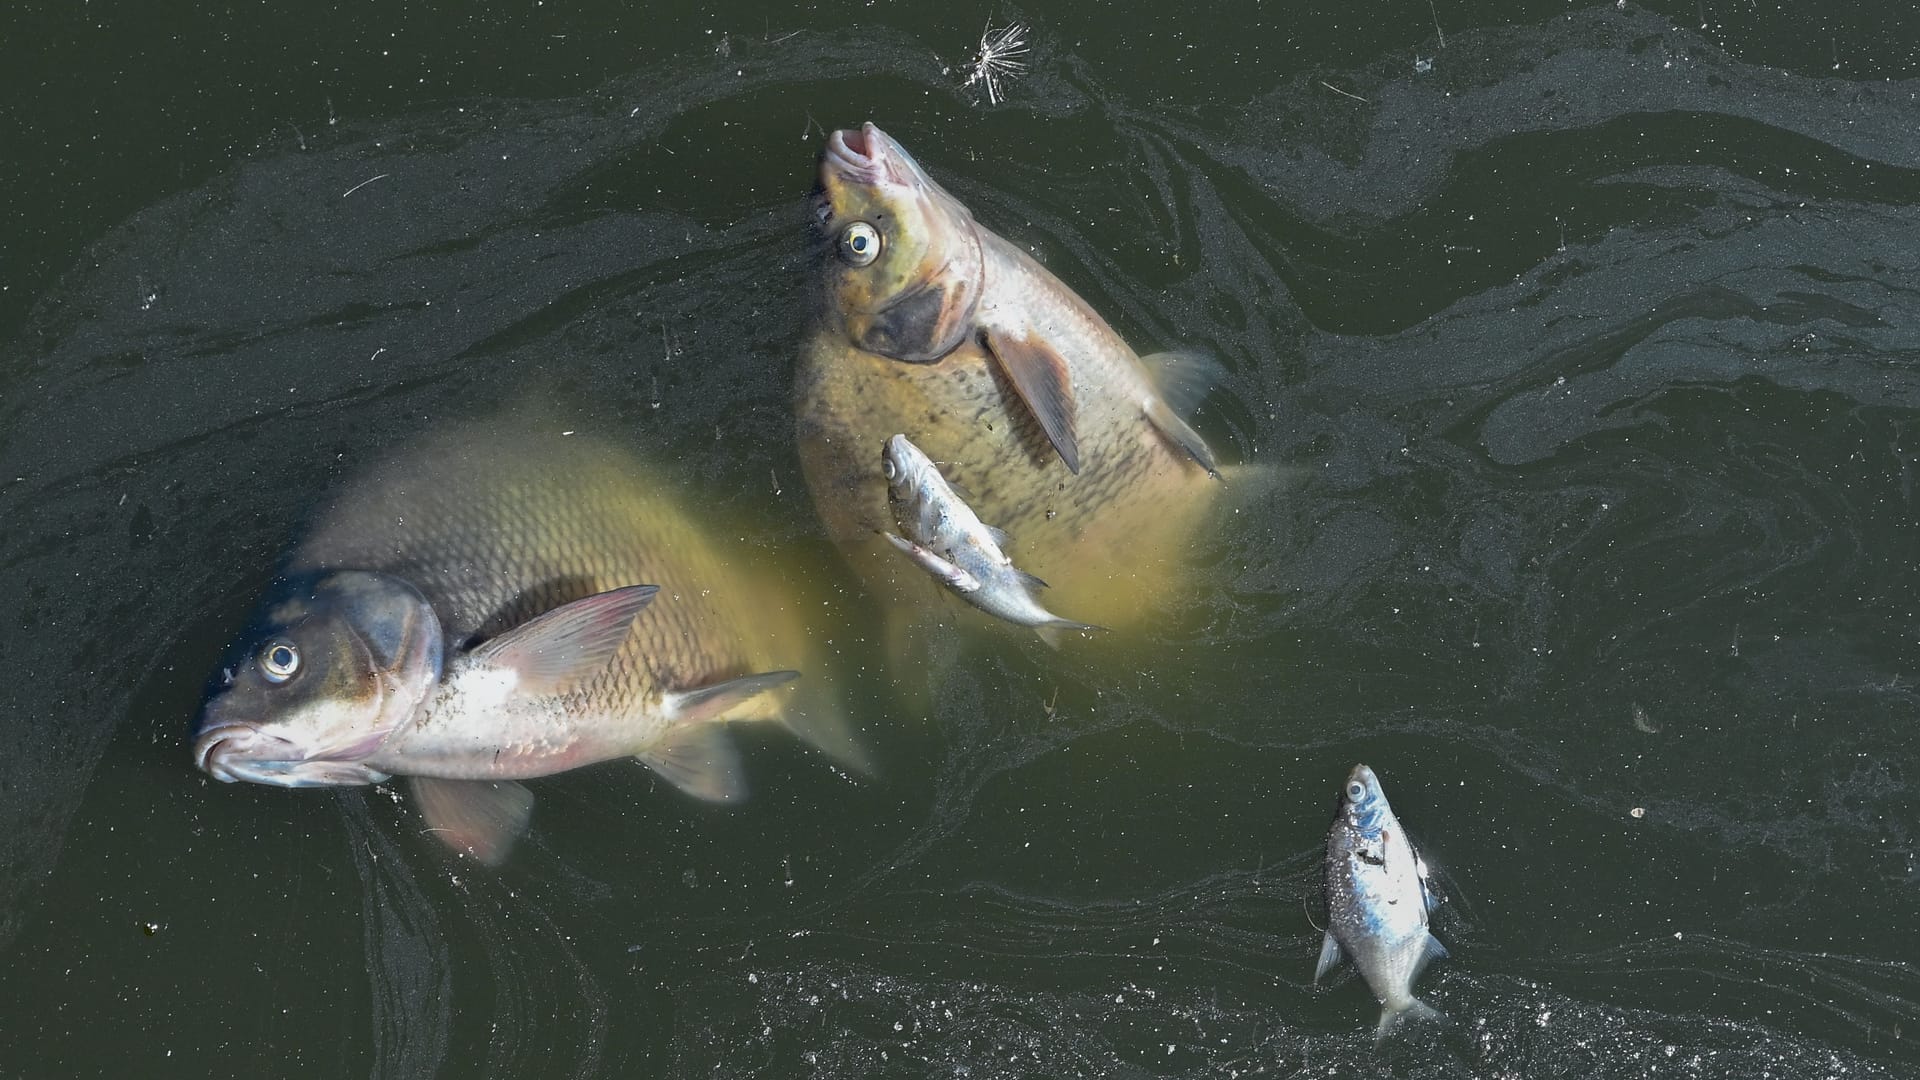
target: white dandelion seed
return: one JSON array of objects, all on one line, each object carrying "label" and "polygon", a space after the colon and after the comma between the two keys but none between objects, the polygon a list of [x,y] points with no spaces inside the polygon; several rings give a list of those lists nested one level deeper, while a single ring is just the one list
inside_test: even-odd
[{"label": "white dandelion seed", "polygon": [[991,104],[998,104],[1003,97],[1001,83],[1024,75],[1027,68],[1026,62],[1017,58],[1028,54],[1026,39],[1029,28],[1026,24],[1017,22],[998,30],[994,29],[989,21],[982,35],[977,56],[971,65],[964,87],[983,82]]}]

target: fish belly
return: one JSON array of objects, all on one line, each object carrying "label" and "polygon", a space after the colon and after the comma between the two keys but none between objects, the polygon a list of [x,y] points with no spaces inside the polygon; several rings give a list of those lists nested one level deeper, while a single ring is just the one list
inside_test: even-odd
[{"label": "fish belly", "polygon": [[894,433],[905,433],[933,459],[983,521],[1011,534],[1007,552],[1016,566],[1050,583],[1040,601],[1055,614],[1116,629],[1143,624],[1182,588],[1189,551],[1222,486],[1165,441],[1139,410],[1140,382],[1121,378],[1117,387],[1075,375],[1076,411],[1083,461],[1079,475],[1069,472],[988,355],[970,343],[934,364],[908,364],[850,348],[843,341],[822,333],[803,352],[796,383],[797,426],[803,467],[814,504],[835,542],[869,588],[891,603],[919,604],[939,596],[922,573],[876,533],[894,528],[879,465],[882,445]]}]

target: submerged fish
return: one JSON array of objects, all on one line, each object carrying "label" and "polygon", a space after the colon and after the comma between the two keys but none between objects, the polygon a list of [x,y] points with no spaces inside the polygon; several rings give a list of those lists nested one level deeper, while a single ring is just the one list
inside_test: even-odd
[{"label": "submerged fish", "polygon": [[944,478],[936,465],[903,434],[893,434],[882,450],[882,467],[895,520],[907,537],[885,533],[890,542],[963,599],[986,612],[1013,624],[1034,629],[1050,646],[1058,647],[1062,630],[1096,630],[1101,628],[1055,616],[1034,600],[1033,589],[1046,587],[1046,583],[1014,566],[1002,549],[1007,534],[984,524]]},{"label": "submerged fish", "polygon": [[[1213,452],[1179,414],[1204,389],[1189,378],[1160,379],[1093,309],[1026,253],[983,227],[891,138],[871,124],[830,135],[821,161],[818,223],[825,240],[821,315],[797,366],[795,403],[801,455],[812,500],[839,546],[873,587],[904,601],[902,586],[890,578],[879,535],[891,525],[886,485],[870,447],[904,430],[974,499],[973,510],[1021,539],[1028,569],[1050,581],[1060,605],[1108,626],[1133,625],[1150,617],[1156,601],[1178,590],[1180,560],[1220,488]],[[1192,357],[1166,361],[1169,368],[1198,369]]]},{"label": "submerged fish", "polygon": [[720,725],[733,720],[781,720],[812,744],[859,768],[865,762],[830,694],[768,693],[817,665],[796,596],[755,558],[703,533],[632,457],[585,439],[517,435],[478,425],[432,439],[348,483],[291,554],[231,667],[204,707],[194,748],[196,764],[218,779],[296,787],[366,784],[406,776],[428,825],[449,844],[491,864],[502,859],[527,822],[533,798],[517,781],[616,758],[635,757],[684,792],[718,802],[744,795],[739,756]]},{"label": "submerged fish", "polygon": [[1328,837],[1325,887],[1330,920],[1314,976],[1316,982],[1345,956],[1351,958],[1384,1009],[1375,1033],[1382,1038],[1404,1017],[1435,1017],[1440,1014],[1412,995],[1412,985],[1428,961],[1448,955],[1429,929],[1431,898],[1426,882],[1426,869],[1396,819],[1374,773],[1362,763],[1353,768],[1342,790],[1340,809]]}]

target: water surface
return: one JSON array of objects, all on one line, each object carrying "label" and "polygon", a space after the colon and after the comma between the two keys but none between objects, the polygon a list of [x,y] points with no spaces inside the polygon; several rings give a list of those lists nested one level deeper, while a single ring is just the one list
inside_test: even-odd
[{"label": "water surface", "polygon": [[[748,9],[644,28],[631,13],[530,22],[393,23],[393,72],[375,77],[372,21],[322,33],[236,22],[251,78],[288,119],[209,97],[203,136],[112,130],[129,163],[175,160],[29,195],[0,383],[0,659],[13,738],[0,769],[0,1067],[24,1075],[1365,1076],[1895,1076],[1913,1071],[1920,1002],[1913,739],[1920,328],[1920,104],[1895,21],[1832,25],[1744,8],[1656,13],[1609,3],[1185,18],[1151,10],[1034,12],[1032,75],[988,107],[960,70],[988,12]],[[191,770],[185,741],[204,683],[305,511],[333,482],[437,424],[532,403],[562,428],[630,440],[670,483],[830,598],[820,617],[882,771],[852,780],[772,734],[752,744],[753,799],[734,810],[695,805],[620,763],[540,782],[535,834],[498,874],[450,860],[387,791],[294,792],[215,784]],[[793,454],[786,375],[810,309],[804,205],[822,127],[879,121],[991,227],[1030,248],[1144,350],[1200,347],[1229,372],[1196,421],[1224,456],[1280,476],[1195,550],[1195,590],[1125,669],[1009,635],[957,635],[927,715],[896,703],[877,626],[815,525]],[[1314,990],[1321,848],[1337,784],[1355,760],[1371,763],[1444,882],[1437,932],[1454,952],[1421,987],[1456,1023],[1376,1050],[1373,1003],[1357,979]],[[158,73],[153,97],[190,117],[201,75]],[[354,77],[267,62],[339,43]],[[59,178],[83,126],[20,157]]]}]

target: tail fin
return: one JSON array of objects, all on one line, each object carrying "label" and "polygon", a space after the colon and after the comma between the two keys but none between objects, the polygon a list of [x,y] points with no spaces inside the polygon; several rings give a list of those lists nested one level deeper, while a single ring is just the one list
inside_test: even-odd
[{"label": "tail fin", "polygon": [[828,683],[828,679],[817,677],[801,681],[799,690],[783,706],[780,716],[781,723],[798,738],[849,769],[865,775],[875,772],[872,759],[857,736],[840,695]]},{"label": "tail fin", "polygon": [[1057,651],[1062,647],[1064,633],[1068,631],[1095,631],[1104,632],[1107,628],[1101,626],[1055,617],[1053,621],[1035,626],[1034,630],[1045,644]]},{"label": "tail fin", "polygon": [[1409,1020],[1421,1022],[1444,1019],[1444,1014],[1416,998],[1409,997],[1404,1004],[1397,1006],[1390,1004],[1384,1008],[1376,1029],[1376,1042],[1384,1041],[1390,1033]]}]

